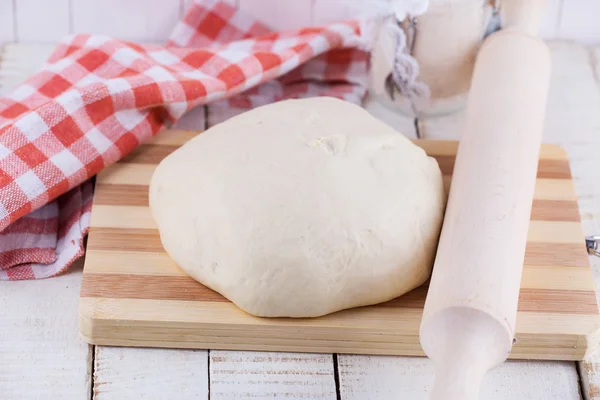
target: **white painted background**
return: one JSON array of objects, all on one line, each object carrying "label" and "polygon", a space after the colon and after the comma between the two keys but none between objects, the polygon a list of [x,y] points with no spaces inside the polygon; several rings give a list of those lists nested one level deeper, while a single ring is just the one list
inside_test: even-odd
[{"label": "white painted background", "polygon": [[[184,11],[185,5],[191,0],[0,0],[0,42],[37,43],[51,43],[70,33],[86,32],[107,34],[123,39],[144,42],[161,42],[165,40],[175,23]],[[359,8],[368,4],[368,0],[231,0],[251,12],[274,28],[279,29],[291,28],[330,21],[351,16]],[[542,36],[547,39],[570,39],[589,44],[600,44],[600,0],[547,0],[547,11],[542,30]]]}]

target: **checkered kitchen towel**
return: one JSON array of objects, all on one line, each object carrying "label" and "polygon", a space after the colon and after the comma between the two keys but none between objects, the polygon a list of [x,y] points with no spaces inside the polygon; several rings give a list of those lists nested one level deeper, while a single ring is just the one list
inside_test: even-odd
[{"label": "checkered kitchen towel", "polygon": [[46,278],[62,272],[83,253],[83,239],[88,230],[93,186],[90,180],[99,171],[123,157],[162,128],[171,125],[191,108],[211,102],[216,109],[237,111],[287,98],[328,95],[359,103],[366,91],[367,61],[365,31],[357,21],[305,29],[287,33],[271,33],[268,28],[239,12],[225,2],[196,0],[177,27],[166,46],[142,46],[97,35],[77,35],[68,38],[59,45],[42,70],[0,101],[0,279],[10,280]]}]

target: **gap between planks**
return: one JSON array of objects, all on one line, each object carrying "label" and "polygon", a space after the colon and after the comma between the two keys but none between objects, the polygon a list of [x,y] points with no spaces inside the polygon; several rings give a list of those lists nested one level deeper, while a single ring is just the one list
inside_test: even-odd
[{"label": "gap between planks", "polygon": [[96,351],[96,346],[94,345],[90,345],[90,359],[91,357],[90,366],[90,385],[88,397],[91,400],[93,400],[95,391],[95,383]]},{"label": "gap between planks", "polygon": [[211,396],[211,370],[210,372],[211,364],[210,360],[211,358],[211,352],[210,348],[207,352],[207,388],[208,388],[207,392],[208,400],[210,400]]}]

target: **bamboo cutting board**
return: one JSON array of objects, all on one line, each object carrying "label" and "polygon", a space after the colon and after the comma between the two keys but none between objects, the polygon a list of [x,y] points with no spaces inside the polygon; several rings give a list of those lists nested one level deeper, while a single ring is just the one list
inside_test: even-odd
[{"label": "bamboo cutting board", "polygon": [[[120,162],[102,172],[97,178],[80,301],[80,331],[88,342],[101,345],[313,352],[422,356],[418,333],[427,287],[419,288],[399,298],[380,305],[347,310],[316,319],[267,319],[250,316],[221,296],[191,279],[174,264],[164,251],[148,206],[148,187],[153,170],[162,159],[198,133],[166,130]],[[566,153],[555,145],[543,145],[541,153],[519,302],[515,343],[510,358],[561,360],[578,360],[595,348],[600,338],[600,319],[589,262],[584,243],[577,203]],[[415,142],[438,160],[448,189],[458,142],[421,140]]]}]

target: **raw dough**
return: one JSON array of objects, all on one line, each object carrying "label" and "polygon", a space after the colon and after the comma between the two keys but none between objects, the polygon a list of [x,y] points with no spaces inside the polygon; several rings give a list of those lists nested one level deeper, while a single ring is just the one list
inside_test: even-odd
[{"label": "raw dough", "polygon": [[209,129],[164,159],[154,173],[150,188],[150,204],[165,250],[186,273],[229,299],[246,312],[259,316],[313,317],[352,307],[368,305],[390,300],[424,283],[431,271],[445,203],[442,178],[437,162],[409,140],[356,105],[336,99],[322,97],[309,99],[284,101],[254,109]]}]

